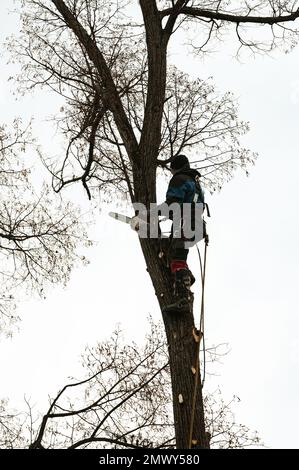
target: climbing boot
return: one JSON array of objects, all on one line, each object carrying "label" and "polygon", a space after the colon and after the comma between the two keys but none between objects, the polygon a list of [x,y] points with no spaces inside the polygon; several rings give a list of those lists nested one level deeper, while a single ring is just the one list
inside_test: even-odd
[{"label": "climbing boot", "polygon": [[174,290],[174,302],[164,307],[163,312],[166,313],[189,313],[193,298],[193,294],[190,290],[190,286],[195,280],[191,273],[189,269],[182,269],[174,273],[174,282],[173,286]]},{"label": "climbing boot", "polygon": [[168,305],[163,308],[163,313],[189,313],[190,311],[190,305],[188,300],[186,299],[177,299],[177,300],[173,302],[174,303]]}]

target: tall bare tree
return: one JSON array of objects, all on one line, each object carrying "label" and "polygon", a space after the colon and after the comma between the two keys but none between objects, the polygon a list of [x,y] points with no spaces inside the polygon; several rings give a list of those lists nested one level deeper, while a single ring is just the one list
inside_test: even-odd
[{"label": "tall bare tree", "polygon": [[[19,41],[14,42],[14,51],[24,64],[19,87],[48,86],[66,98],[66,105],[57,119],[68,141],[64,162],[51,163],[54,189],[58,191],[67,184],[81,180],[90,198],[92,185],[117,188],[121,192],[128,192],[132,202],[141,202],[147,207],[156,200],[156,183],[157,171],[179,152],[186,150],[199,165],[207,184],[220,184],[239,166],[246,168],[254,160],[254,155],[240,146],[239,138],[247,129],[247,125],[237,119],[235,105],[231,96],[216,98],[211,86],[198,80],[191,80],[181,72],[167,65],[167,53],[170,41],[179,29],[196,29],[193,39],[194,52],[202,53],[215,41],[223,38],[222,34],[230,28],[234,29],[241,48],[246,47],[255,52],[266,52],[280,46],[290,50],[296,44],[298,36],[295,26],[299,13],[298,1],[267,0],[244,2],[239,1],[159,0],[121,1],[83,0],[27,0],[22,2],[23,33]],[[178,317],[164,314],[163,318],[169,347],[169,359],[172,387],[176,444],[179,449],[188,447],[197,348],[193,314]],[[157,240],[141,239],[140,244],[161,310],[173,301],[170,274],[157,258]],[[198,387],[192,440],[195,446],[207,447],[201,387]]]}]

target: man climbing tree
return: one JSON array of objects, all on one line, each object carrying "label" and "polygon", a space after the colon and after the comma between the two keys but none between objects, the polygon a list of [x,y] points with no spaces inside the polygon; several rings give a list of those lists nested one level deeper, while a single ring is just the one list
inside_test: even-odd
[{"label": "man climbing tree", "polygon": [[[152,223],[155,227],[157,215],[164,216],[173,220],[173,224],[169,238],[162,238],[160,230],[159,235],[160,249],[159,256],[164,259],[172,277],[173,287],[174,303],[166,306],[163,310],[164,313],[176,313],[189,311],[192,306],[193,295],[190,290],[191,285],[195,283],[195,278],[188,266],[187,259],[189,248],[197,243],[203,238],[207,238],[205,231],[205,222],[202,218],[202,213],[205,205],[204,194],[199,181],[201,174],[196,170],[190,168],[190,164],[188,158],[184,155],[175,155],[170,164],[170,168],[173,176],[170,181],[166,195],[166,201],[162,204],[151,209],[149,213],[139,214],[131,220],[131,226],[135,231],[139,231],[140,227],[140,223],[148,222],[150,228]],[[154,230],[147,229],[145,233],[151,236]]]},{"label": "man climbing tree", "polygon": [[[195,244],[202,238],[203,232],[202,228],[203,222],[201,216],[201,211],[196,211],[198,204],[204,205],[204,197],[202,189],[199,182],[200,174],[197,170],[190,169],[189,161],[185,155],[177,155],[172,161],[170,165],[173,176],[169,184],[166,196],[166,204],[171,205],[177,202],[181,207],[181,227],[178,228],[178,234],[174,232],[173,226],[170,237],[169,258],[170,269],[173,279],[173,288],[175,302],[165,307],[163,312],[168,313],[180,311],[184,312],[190,310],[192,297],[190,291],[190,286],[195,283],[195,279],[187,264],[187,259],[190,243]],[[186,224],[190,236],[191,231],[197,232],[190,239],[186,233]],[[184,212],[187,204],[191,209],[185,216]],[[199,232],[200,236],[195,235]],[[199,213],[199,217],[195,216]]]},{"label": "man climbing tree", "polygon": [[[240,146],[239,137],[249,129],[247,125],[236,118],[236,107],[229,93],[217,100],[211,86],[197,78],[192,80],[174,67],[167,64],[167,52],[172,39],[180,26],[187,23],[192,34],[192,24],[198,27],[194,46],[196,52],[203,53],[210,42],[220,39],[231,24],[236,32],[239,43],[253,51],[269,51],[278,46],[293,47],[297,40],[297,31],[289,26],[299,17],[298,1],[263,0],[250,2],[179,0],[142,0],[134,2],[91,0],[27,0],[22,2],[23,27],[21,39],[13,41],[12,48],[25,66],[19,81],[20,89],[44,86],[56,91],[67,100],[57,120],[68,142],[63,164],[51,166],[54,189],[59,191],[68,184],[81,181],[90,198],[92,193],[92,180],[99,189],[116,189],[118,193],[128,193],[132,203],[142,203],[148,210],[151,203],[156,202],[156,177],[159,170],[187,148],[193,155],[192,160],[198,161],[206,185],[219,186],[231,177],[237,167],[245,169],[255,160],[255,155]],[[190,447],[190,428],[192,432],[191,446],[208,448],[209,444],[205,429],[201,386],[197,387],[195,413],[191,412],[196,377],[200,379],[197,357],[199,336],[196,332],[192,310],[180,315],[169,315],[165,309],[176,301],[173,294],[173,283],[169,272],[157,258],[157,239],[140,238],[140,243],[147,268],[162,312],[168,344],[176,440],[177,448]],[[248,34],[255,30],[245,28],[247,24],[257,24],[271,32],[262,43]]]}]

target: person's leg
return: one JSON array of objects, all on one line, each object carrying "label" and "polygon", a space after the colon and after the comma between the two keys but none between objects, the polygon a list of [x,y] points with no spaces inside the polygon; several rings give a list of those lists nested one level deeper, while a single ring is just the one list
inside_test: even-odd
[{"label": "person's leg", "polygon": [[170,252],[169,256],[170,260],[170,268],[173,279],[173,283],[174,303],[171,304],[164,309],[165,312],[178,311],[189,311],[190,305],[193,295],[190,289],[191,285],[194,283],[195,279],[188,267],[187,260],[188,252],[189,250],[185,248],[183,239],[173,238],[172,240]]},{"label": "person's leg", "polygon": [[173,238],[172,241],[171,248],[169,252],[169,264],[171,272],[174,275],[182,270],[188,271],[188,275],[190,276],[190,286],[195,282],[195,279],[187,264],[187,259],[189,251],[185,246],[184,240],[177,238]]}]

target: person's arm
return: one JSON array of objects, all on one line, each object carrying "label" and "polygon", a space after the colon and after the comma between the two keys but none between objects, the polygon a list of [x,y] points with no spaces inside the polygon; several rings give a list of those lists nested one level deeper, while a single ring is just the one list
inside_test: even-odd
[{"label": "person's arm", "polygon": [[[157,209],[161,208],[162,210],[163,205],[165,205],[169,206],[174,203],[183,204],[188,189],[186,183],[186,181],[183,175],[174,175],[174,176],[170,181],[167,191],[166,195],[166,199],[164,203],[158,206]],[[170,219],[172,219],[171,214],[170,215]]]}]

